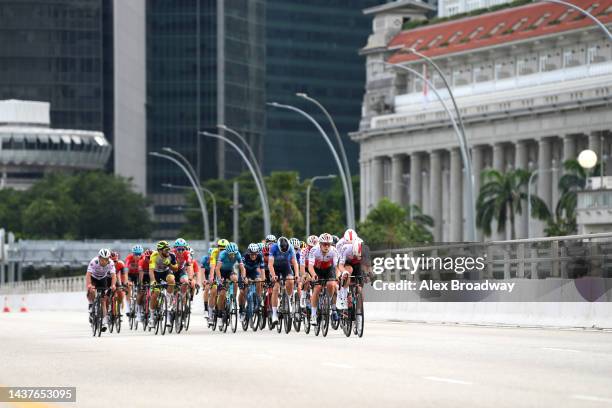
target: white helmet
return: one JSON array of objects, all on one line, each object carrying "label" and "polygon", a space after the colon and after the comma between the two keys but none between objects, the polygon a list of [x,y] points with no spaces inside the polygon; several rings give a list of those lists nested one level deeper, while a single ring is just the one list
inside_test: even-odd
[{"label": "white helmet", "polygon": [[352,241],[356,238],[358,238],[358,236],[355,230],[351,229],[347,229],[344,234],[344,240],[349,243],[354,242]]},{"label": "white helmet", "polygon": [[352,247],[353,255],[357,257],[361,257],[362,256],[362,252],[363,240],[357,237],[356,237],[352,243]]},{"label": "white helmet", "polygon": [[315,235],[310,235],[307,239],[307,244],[312,247],[316,246],[318,242],[318,237]]},{"label": "white helmet", "polygon": [[333,242],[333,237],[328,233],[324,233],[319,236],[318,241],[320,243],[325,243],[332,244]]},{"label": "white helmet", "polygon": [[99,254],[98,252],[99,257],[109,259],[111,255],[111,251],[110,250],[106,248],[103,248],[99,250]]}]

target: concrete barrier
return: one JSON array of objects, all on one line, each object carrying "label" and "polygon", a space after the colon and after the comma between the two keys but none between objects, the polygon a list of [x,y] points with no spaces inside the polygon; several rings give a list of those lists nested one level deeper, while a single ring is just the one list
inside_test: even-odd
[{"label": "concrete barrier", "polygon": [[[366,318],[372,320],[420,321],[434,323],[450,323],[492,325],[536,326],[545,327],[612,328],[612,303],[606,302],[366,302],[365,308]],[[87,301],[83,292],[52,293],[21,295],[8,295],[8,303],[12,313],[17,313],[21,305],[21,298],[25,296],[26,306],[31,311],[87,311]],[[201,314],[203,310],[202,294],[194,298],[193,309],[194,313]]]}]

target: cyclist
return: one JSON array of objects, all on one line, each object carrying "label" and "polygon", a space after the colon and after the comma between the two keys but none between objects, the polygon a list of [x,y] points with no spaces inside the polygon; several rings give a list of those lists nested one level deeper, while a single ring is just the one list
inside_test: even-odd
[{"label": "cyclist", "polygon": [[90,322],[91,324],[91,315],[92,307],[96,294],[96,289],[101,288],[105,289],[104,296],[102,299],[102,310],[103,318],[102,331],[106,331],[108,326],[107,306],[108,300],[108,289],[114,292],[116,285],[116,272],[114,262],[110,259],[111,253],[109,249],[104,248],[99,250],[98,256],[93,258],[89,263],[86,273],[87,297],[89,302]]},{"label": "cyclist", "polygon": [[[225,285],[219,285],[231,280],[231,284],[234,285],[234,293],[237,293],[237,283],[238,279],[234,270],[234,266],[238,263],[243,280],[246,272],[243,263],[242,257],[235,243],[229,243],[219,255],[215,267],[215,274],[217,278],[217,284],[211,286],[211,292],[209,298],[209,325],[212,325],[212,310],[215,306],[213,303],[216,298],[216,307],[218,311],[223,310],[226,300]],[[221,315],[216,316],[220,319]]]},{"label": "cyclist", "polygon": [[259,251],[259,247],[256,243],[251,243],[248,248],[243,257],[243,262],[246,273],[246,281],[240,277],[239,281],[240,291],[239,300],[241,320],[244,320],[245,314],[244,306],[246,302],[246,295],[247,291],[246,284],[248,284],[248,280],[257,281],[256,286],[256,291],[258,296],[261,296],[262,290],[262,283],[259,279],[262,277],[264,268],[263,256]]},{"label": "cyclist", "polygon": [[142,322],[144,322],[144,312],[143,308],[144,306],[145,294],[144,285],[150,283],[149,268],[150,258],[152,254],[152,250],[148,249],[143,252],[143,253],[138,266],[139,271],[138,275],[139,289],[136,301],[139,307],[138,314],[138,319]]},{"label": "cyclist", "polygon": [[172,273],[178,271],[178,265],[176,256],[171,250],[169,243],[166,241],[159,241],[156,246],[156,251],[151,254],[149,265],[149,272],[150,282],[153,289],[151,294],[150,305],[150,319],[149,323],[152,327],[154,323],[154,312],[157,307],[157,299],[160,289],[155,286],[157,281],[163,282],[167,282],[168,286],[168,293],[172,295],[175,283],[175,275]]},{"label": "cyclist", "polygon": [[209,308],[208,304],[209,300],[210,283],[208,278],[208,274],[210,274],[210,258],[214,248],[209,248],[208,254],[203,256],[200,261],[202,280],[203,293],[204,311],[204,315],[207,320],[209,316],[208,312]]},{"label": "cyclist", "polygon": [[[322,279],[327,279],[326,287],[331,298],[335,292],[336,284],[332,279],[336,278],[335,268],[338,262],[338,254],[336,250],[332,245],[333,241],[333,237],[328,233],[322,233],[318,239],[318,246],[314,247],[309,253],[309,261],[308,268],[309,274],[315,281]],[[311,303],[312,309],[311,320],[311,324],[317,324],[317,308],[319,296],[321,290],[321,286],[320,282],[315,282]]]},{"label": "cyclist", "polygon": [[[173,252],[176,257],[178,265],[178,269],[175,273],[175,277],[178,278],[178,283],[181,284],[188,283],[191,289],[195,291],[195,282],[193,278],[194,273],[192,265],[193,261],[189,249],[188,243],[182,238],[177,238],[173,245]],[[181,294],[185,295],[187,292],[187,286],[180,285]]]},{"label": "cyclist", "polygon": [[[128,281],[127,282],[128,299],[132,297],[133,285],[138,284],[139,280],[139,275],[140,269],[139,265],[144,249],[141,245],[136,245],[132,247],[131,253],[129,253],[124,262],[127,272]],[[129,317],[137,311],[130,310],[131,306],[130,301],[128,300],[127,304],[127,313]]]},{"label": "cyclist", "polygon": [[263,244],[262,253],[264,261],[264,268],[265,278],[266,282],[270,282],[270,276],[268,264],[269,259],[269,255],[271,247],[275,242],[276,244],[277,239],[275,235],[270,234],[265,237]]},{"label": "cyclist", "polygon": [[[193,275],[193,279],[196,289],[198,289],[201,285],[201,269],[198,263],[195,259],[195,251],[190,246],[189,251],[192,261]],[[193,300],[193,296],[192,299],[190,300]]]},{"label": "cyclist", "polygon": [[[296,255],[296,262],[297,260],[298,269],[294,270],[295,288],[298,293],[298,298],[301,297],[301,276],[300,272],[301,256],[301,244],[302,242],[298,239],[294,237],[289,239],[290,244],[293,248]],[[293,302],[293,297],[291,292],[290,295],[291,302]],[[291,305],[294,306],[296,305]]]},{"label": "cyclist", "polygon": [[217,243],[217,248],[213,249],[213,252],[211,253],[209,262],[210,262],[211,273],[214,273],[218,256],[226,247],[229,243],[230,242],[226,239],[220,239]]},{"label": "cyclist", "polygon": [[306,247],[302,251],[300,258],[300,273],[302,277],[303,284],[302,291],[300,298],[300,306],[304,309],[306,306],[306,299],[307,293],[310,289],[310,283],[311,277],[308,271],[309,260],[308,259],[310,251],[318,244],[318,237],[315,235],[311,235],[307,238]]},{"label": "cyclist", "polygon": [[359,237],[358,236],[357,234],[354,230],[349,228],[345,232],[342,238],[338,241],[336,245],[336,249],[337,249],[339,254],[343,253],[342,252],[342,247],[346,244],[352,244],[353,240]]},{"label": "cyclist", "polygon": [[[121,285],[127,286],[128,278],[128,271],[124,263],[120,259],[119,253],[115,251],[111,251],[111,259],[115,265],[115,269],[117,276],[117,290],[115,291],[115,295],[119,302],[120,309],[117,317],[121,317],[121,310],[123,307],[124,298],[125,293]],[[130,312],[129,307],[129,301],[128,304],[128,313]]]},{"label": "cyclist", "polygon": [[[288,239],[281,236],[276,243],[272,245],[269,252],[268,267],[271,279],[275,282],[272,297],[272,324],[275,325],[278,321],[278,298],[280,287],[277,277],[277,273],[282,277],[285,282],[285,288],[290,297],[293,292],[293,271],[299,271],[295,252]],[[289,302],[290,313],[292,313],[291,302]]]},{"label": "cyclist", "polygon": [[347,298],[350,279],[348,279],[351,275],[361,279],[362,275],[361,272],[362,250],[363,241],[359,238],[354,238],[351,245],[345,244],[342,249],[342,252],[339,257],[338,268],[340,275],[340,281],[342,285],[339,291],[336,303],[337,309],[347,309]]}]

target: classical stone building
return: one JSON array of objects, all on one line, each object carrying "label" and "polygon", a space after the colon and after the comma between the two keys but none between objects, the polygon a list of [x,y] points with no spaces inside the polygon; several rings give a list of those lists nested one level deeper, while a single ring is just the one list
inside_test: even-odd
[{"label": "classical stone building", "polygon": [[[463,180],[465,176],[457,140],[447,114],[431,89],[411,73],[383,62],[411,67],[427,77],[450,105],[442,80],[427,64],[405,49],[415,48],[434,59],[450,82],[465,124],[475,175],[479,175],[482,169],[493,168],[503,171],[515,168],[538,170],[531,189],[553,209],[559,196],[558,184],[564,160],[575,158],[578,152],[588,147],[609,162],[612,124],[612,43],[594,23],[577,12],[550,3],[536,3],[404,31],[396,24],[375,23],[419,18],[422,8],[414,2],[397,2],[364,11],[374,17],[374,31],[362,52],[366,59],[367,79],[359,130],[351,135],[360,144],[361,218],[384,196],[403,204],[416,203],[437,221],[433,233],[437,240],[458,241],[466,238]],[[576,4],[588,10],[609,26],[612,22],[612,0],[578,0]],[[524,210],[515,225],[518,237],[542,236],[543,224],[528,219]],[[479,177],[474,177],[478,192]],[[493,238],[505,238],[499,234],[494,234]]]}]

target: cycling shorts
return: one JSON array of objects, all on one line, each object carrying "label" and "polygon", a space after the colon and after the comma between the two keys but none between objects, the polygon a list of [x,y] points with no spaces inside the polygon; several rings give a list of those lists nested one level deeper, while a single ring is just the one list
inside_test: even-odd
[{"label": "cycling shorts", "polygon": [[232,267],[232,269],[225,269],[221,268],[220,273],[220,274],[222,278],[227,280],[230,279],[231,275],[235,274],[235,273]]},{"label": "cycling shorts", "polygon": [[314,268],[315,272],[318,277],[318,279],[334,279],[336,278],[335,269],[334,267],[330,267],[326,269],[322,269]]},{"label": "cycling shorts", "polygon": [[92,276],[91,278],[91,282],[97,290],[98,289],[100,288],[105,289],[109,289],[112,281],[110,276],[108,276],[104,278],[98,280]]},{"label": "cycling shorts", "polygon": [[274,265],[274,269],[277,276],[277,277],[285,279],[289,277],[293,277],[294,276],[293,272],[291,268],[288,264],[281,264],[277,265]]},{"label": "cycling shorts", "polygon": [[128,274],[128,278],[129,282],[133,282],[133,283],[137,284],[139,280],[139,274],[137,273],[135,274]]}]

